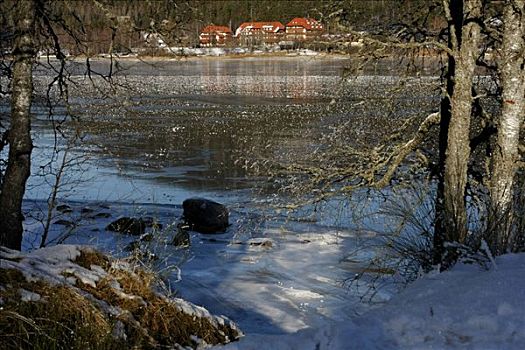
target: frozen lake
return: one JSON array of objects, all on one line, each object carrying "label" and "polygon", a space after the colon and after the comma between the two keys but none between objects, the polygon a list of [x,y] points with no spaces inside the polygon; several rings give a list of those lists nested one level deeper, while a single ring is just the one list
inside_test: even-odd
[{"label": "frozen lake", "polygon": [[[322,136],[341,123],[355,123],[355,131],[365,135],[387,131],[393,121],[418,113],[422,100],[431,104],[434,97],[425,93],[432,84],[432,78],[406,78],[404,83],[415,94],[395,97],[386,120],[384,102],[400,83],[395,73],[398,62],[391,62],[346,80],[342,78],[349,60],[323,58],[215,59],[143,62],[130,60],[119,63],[117,81],[124,88],[114,91],[97,78],[94,86],[84,74],[82,64],[70,69],[78,85],[71,85],[71,108],[81,121],[66,120],[63,130],[79,130],[83,141],[71,147],[66,158],[75,160],[67,170],[58,198],[73,211],[57,214],[53,220],[73,221],[74,227],[52,224],[51,239],[69,232],[66,242],[91,243],[122,256],[122,249],[135,238],[106,232],[103,227],[119,216],[152,216],[164,225],[162,232],[144,247],[161,257],[154,264],[165,273],[171,287],[186,299],[231,318],[247,333],[278,334],[351,318],[370,307],[360,301],[366,285],[349,285],[345,282],[363,268],[363,262],[375,254],[372,248],[365,249],[385,222],[368,222],[373,229],[358,229],[349,203],[340,200],[327,203],[313,214],[309,212],[290,215],[271,206],[275,186],[263,170],[254,169],[253,158],[289,160],[309,152],[322,144]],[[33,175],[26,196],[26,224],[25,249],[31,249],[38,240],[45,204],[59,163],[48,163],[49,159],[61,160],[64,152],[52,153],[55,136],[44,105],[35,106]],[[190,248],[176,248],[166,243],[175,231],[174,225],[182,213],[180,205],[184,199],[195,196],[205,197],[224,203],[230,208],[232,225],[225,234],[211,236],[192,233]],[[388,288],[375,295],[374,300],[379,302],[388,298]],[[95,70],[106,71],[107,67],[103,61],[94,63]],[[63,106],[53,109],[59,120],[66,110]],[[37,82],[46,83],[46,72],[38,72]],[[377,203],[371,200],[369,208],[377,207]]]}]

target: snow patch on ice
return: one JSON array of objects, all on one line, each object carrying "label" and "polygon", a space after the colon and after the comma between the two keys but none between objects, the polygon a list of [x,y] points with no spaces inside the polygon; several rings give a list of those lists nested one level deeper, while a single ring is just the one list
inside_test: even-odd
[{"label": "snow patch on ice", "polygon": [[288,288],[283,288],[284,293],[290,296],[295,298],[312,299],[322,299],[323,295],[307,290],[295,289],[292,287]]}]

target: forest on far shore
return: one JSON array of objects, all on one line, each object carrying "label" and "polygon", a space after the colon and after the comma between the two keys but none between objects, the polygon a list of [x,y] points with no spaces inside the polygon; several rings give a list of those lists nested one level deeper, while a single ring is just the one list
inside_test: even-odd
[{"label": "forest on far shore", "polygon": [[[331,1],[245,0],[148,0],[115,0],[75,1],[65,0],[50,4],[54,18],[50,18],[52,24],[59,17],[61,25],[56,28],[63,48],[74,54],[95,54],[108,52],[110,47],[115,53],[133,47],[144,47],[144,33],[158,33],[169,46],[197,47],[200,30],[209,24],[230,26],[233,30],[246,21],[279,21],[284,24],[296,17],[312,17],[322,22],[327,32],[337,34],[349,31],[362,31],[374,34],[404,31],[411,28],[428,28],[425,32],[440,27],[439,18],[431,9],[433,3],[428,0],[373,1],[351,0]],[[7,53],[12,45],[12,17],[6,15],[16,2],[12,0],[5,0],[0,5],[0,50]],[[404,18],[408,7],[413,12],[423,13],[432,15],[419,16],[417,26],[412,22],[414,17]],[[84,43],[90,43],[86,48],[79,48],[78,43],[71,40],[71,33],[76,33],[75,37],[80,37]],[[414,33],[410,33],[407,37],[412,38]]]}]

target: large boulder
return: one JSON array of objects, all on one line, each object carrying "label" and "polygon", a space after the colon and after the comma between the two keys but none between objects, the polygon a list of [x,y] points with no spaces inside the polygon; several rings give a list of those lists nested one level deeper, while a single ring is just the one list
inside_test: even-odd
[{"label": "large boulder", "polygon": [[203,198],[188,198],[183,203],[183,216],[192,231],[193,230],[202,233],[223,233],[229,225],[228,218],[229,216],[227,208],[222,204]]}]

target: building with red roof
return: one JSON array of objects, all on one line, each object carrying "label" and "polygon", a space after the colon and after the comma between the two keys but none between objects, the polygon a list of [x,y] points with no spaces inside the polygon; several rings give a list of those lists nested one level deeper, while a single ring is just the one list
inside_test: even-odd
[{"label": "building with red roof", "polygon": [[323,32],[324,29],[323,24],[312,18],[299,18],[299,17],[291,20],[286,26],[286,36],[288,40],[303,41],[307,40],[312,39],[318,36]]},{"label": "building with red roof", "polygon": [[275,21],[271,21],[269,22],[244,22],[237,28],[235,35],[243,45],[250,45],[269,44],[276,43],[281,39],[285,32],[285,26],[281,22]]},{"label": "building with red roof", "polygon": [[233,36],[233,32],[229,27],[225,26],[207,25],[209,26],[204,27],[201,32],[199,36],[199,40],[200,46],[204,47],[219,46],[224,46],[231,40]]}]

